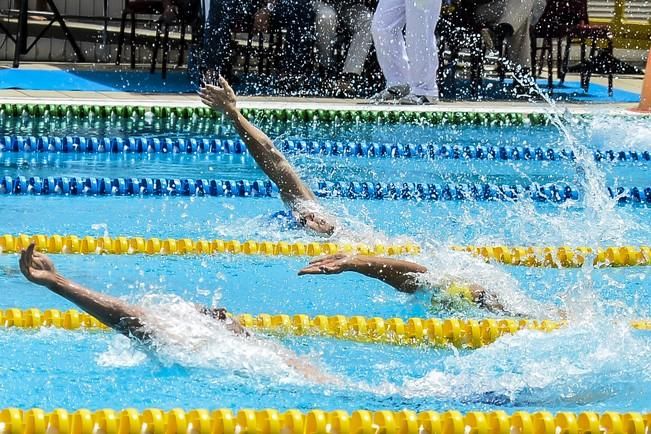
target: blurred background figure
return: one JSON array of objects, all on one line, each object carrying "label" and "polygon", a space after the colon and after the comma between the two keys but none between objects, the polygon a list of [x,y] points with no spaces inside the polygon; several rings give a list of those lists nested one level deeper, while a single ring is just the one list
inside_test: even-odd
[{"label": "blurred background figure", "polygon": [[371,99],[376,102],[397,102],[403,104],[428,104],[437,103],[439,94],[436,79],[438,67],[438,51],[436,42],[435,31],[441,8],[441,0],[380,0],[372,22],[372,34],[376,49],[378,61],[386,80],[386,89],[374,95]]},{"label": "blurred background figure", "polygon": [[206,71],[212,71],[227,78],[232,78],[231,70],[232,50],[231,40],[233,26],[236,20],[242,19],[251,13],[252,2],[245,0],[202,0],[203,24],[202,40],[194,48],[193,56],[196,64],[190,66],[190,75],[194,83],[199,85],[201,78]]},{"label": "blurred background figure", "polygon": [[[368,86],[362,74],[364,66],[373,42],[371,34],[372,10],[361,0],[318,0],[314,2],[315,20],[315,30],[317,53],[317,61],[319,68],[319,73],[324,93],[335,96],[354,96],[359,89]],[[350,41],[342,69],[338,70],[337,60],[335,56],[336,45],[341,43],[340,37],[344,32],[350,34]]]},{"label": "blurred background figure", "polygon": [[314,8],[310,1],[302,0],[270,0],[255,13],[253,31],[265,33],[272,27],[281,27],[286,29],[285,41],[286,45],[279,69],[284,72],[277,84],[282,91],[292,93],[302,86],[306,71],[312,70],[314,41]]},{"label": "blurred background figure", "polygon": [[538,22],[542,16],[548,0],[493,0],[487,1],[468,0],[474,7],[476,21],[480,24],[492,29],[492,38],[488,39],[489,44],[497,45],[491,41],[495,38],[502,39],[507,46],[507,59],[513,63],[512,67],[517,74],[523,75],[528,73],[531,62],[531,30]]}]

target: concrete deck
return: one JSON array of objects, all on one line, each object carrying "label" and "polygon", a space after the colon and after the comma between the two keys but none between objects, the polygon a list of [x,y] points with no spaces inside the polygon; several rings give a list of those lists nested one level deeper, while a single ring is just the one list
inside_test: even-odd
[{"label": "concrete deck", "polygon": [[[438,105],[424,106],[400,106],[388,104],[381,105],[369,104],[366,100],[356,99],[349,99],[286,97],[240,97],[240,107],[278,109],[288,108],[301,109],[324,109],[384,111],[389,110],[403,110],[431,112],[443,111],[480,112],[544,112],[550,109],[549,105],[543,101],[531,102],[525,101],[441,101]],[[74,104],[145,106],[199,107],[203,105],[197,96],[192,94],[147,94],[120,92],[49,91],[15,90],[0,90],[0,101],[4,103]],[[563,109],[567,109],[574,113],[608,112],[613,113],[623,113],[628,109],[633,108],[637,104],[623,103],[565,103],[557,102],[556,107]],[[620,77],[615,80],[615,88],[631,92],[640,93],[642,86],[642,77]],[[59,65],[36,64],[32,65],[24,64],[23,67],[29,68],[56,69]],[[606,77],[592,77],[591,82],[607,85]],[[578,80],[578,76],[568,76],[568,80]]]}]

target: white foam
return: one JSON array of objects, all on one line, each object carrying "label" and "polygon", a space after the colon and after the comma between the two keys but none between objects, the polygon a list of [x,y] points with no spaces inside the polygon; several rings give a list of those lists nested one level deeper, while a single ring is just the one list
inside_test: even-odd
[{"label": "white foam", "polygon": [[423,378],[406,380],[404,384],[405,397],[438,396],[448,399],[473,400],[504,400],[535,405],[560,402],[580,404],[597,402],[609,398],[639,398],[640,392],[651,385],[651,359],[643,356],[651,351],[651,341],[634,336],[627,322],[604,322],[572,326],[550,333],[525,330],[511,336],[504,336],[493,344],[460,356],[450,356],[445,359],[441,370],[433,370]]},{"label": "white foam", "polygon": [[[250,378],[265,378],[272,382],[279,383],[303,384],[307,382],[335,382],[339,380],[325,372],[315,361],[298,356],[272,340],[257,336],[247,337],[235,335],[227,329],[224,324],[198,312],[194,305],[174,296],[149,295],[144,298],[142,305],[146,312],[143,322],[153,337],[151,346],[157,357],[163,364],[170,365],[176,364],[187,367],[215,369]],[[111,360],[107,355],[103,360]]]}]

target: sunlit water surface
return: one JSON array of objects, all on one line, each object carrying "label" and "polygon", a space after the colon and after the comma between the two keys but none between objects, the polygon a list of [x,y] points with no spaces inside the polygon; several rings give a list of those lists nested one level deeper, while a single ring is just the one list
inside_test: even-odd
[{"label": "sunlit water surface", "polygon": [[[521,332],[478,350],[400,347],[354,343],[320,338],[236,338],[196,313],[188,302],[227,306],[233,312],[332,314],[396,317],[426,316],[493,317],[489,313],[461,306],[451,310],[431,305],[431,291],[408,295],[357,275],[297,277],[306,259],[218,255],[205,257],[69,256],[54,258],[62,273],[95,289],[144,305],[160,331],[152,348],[139,347],[112,333],[0,330],[3,353],[0,363],[0,406],[89,408],[114,407],[249,407],[349,409],[518,409],[643,411],[651,409],[651,333],[629,329],[630,319],[651,317],[651,289],[646,268],[558,270],[520,268],[489,264],[446,249],[450,244],[565,245],[643,245],[651,243],[650,212],[647,206],[618,205],[604,194],[603,185],[651,186],[648,162],[593,163],[588,156],[595,149],[651,151],[651,121],[599,116],[588,120],[560,119],[559,127],[509,127],[277,123],[265,126],[273,138],[401,143],[481,144],[572,148],[580,157],[577,161],[521,162],[351,158],[293,155],[289,157],[311,186],[318,181],[483,182],[526,185],[532,182],[568,182],[581,188],[581,200],[560,204],[529,202],[448,202],[323,200],[325,207],[338,216],[343,229],[334,236],[338,241],[382,242],[415,241],[425,248],[418,260],[430,268],[429,282],[457,279],[480,284],[496,292],[517,310],[539,317],[550,315],[558,308],[567,309],[571,326],[553,333]],[[278,198],[80,197],[0,196],[2,233],[63,233],[93,235],[309,241],[318,239],[270,216],[283,207]],[[0,176],[192,177],[218,179],[261,179],[265,177],[247,155],[140,155],[0,153]],[[104,121],[1,119],[0,134],[112,136],[236,137],[227,123],[196,120]],[[72,305],[46,290],[27,283],[19,273],[16,255],[1,255],[0,278],[3,307],[68,308]],[[293,352],[322,379],[299,374],[288,361]]]}]

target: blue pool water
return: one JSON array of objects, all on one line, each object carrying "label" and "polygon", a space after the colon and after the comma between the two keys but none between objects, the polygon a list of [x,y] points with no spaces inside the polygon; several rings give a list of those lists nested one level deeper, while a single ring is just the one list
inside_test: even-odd
[{"label": "blue pool water", "polygon": [[[332,277],[297,277],[306,258],[216,255],[203,257],[91,256],[55,256],[60,272],[95,289],[145,305],[169,325],[157,348],[140,348],[114,333],[0,329],[3,356],[0,360],[0,406],[56,408],[184,407],[370,409],[515,409],[651,411],[651,332],[629,330],[628,320],[651,317],[651,286],[646,268],[556,270],[520,268],[489,264],[446,249],[451,244],[566,245],[651,245],[651,211],[648,206],[618,205],[592,184],[651,186],[650,162],[605,162],[592,165],[567,161],[482,161],[330,157],[291,154],[290,159],[312,187],[319,181],[482,182],[505,183],[566,182],[581,186],[584,199],[560,204],[521,200],[514,202],[448,202],[323,200],[325,207],[340,217],[344,228],[337,240],[373,243],[411,240],[425,247],[422,255],[413,259],[427,265],[433,277],[450,275],[479,283],[509,298],[519,310],[553,315],[552,306],[567,306],[572,326],[549,334],[525,331],[478,350],[402,347],[345,342],[321,338],[262,338],[262,342],[238,340],[207,324],[176,296],[192,302],[224,305],[234,312],[332,314],[396,317],[495,317],[478,309],[449,310],[432,307],[428,292],[406,296],[380,283],[349,274]],[[287,229],[269,216],[283,208],[279,198],[174,197],[81,197],[0,195],[1,233],[59,234],[309,241],[318,239],[302,231]],[[0,153],[0,176],[189,177],[219,179],[264,179],[249,155],[74,154]],[[279,123],[265,126],[273,138],[324,140],[566,147],[570,144],[555,127],[506,127]],[[34,120],[0,118],[0,134],[55,135],[235,138],[232,128],[217,121],[130,121]],[[571,125],[570,130],[586,149],[651,150],[651,120],[598,117]],[[18,269],[16,255],[1,254],[0,259],[0,307],[71,308],[69,303],[44,289],[25,282]],[[278,356],[282,344],[335,379],[324,385],[301,378]]]}]

